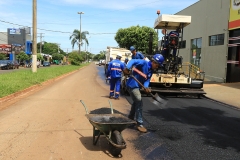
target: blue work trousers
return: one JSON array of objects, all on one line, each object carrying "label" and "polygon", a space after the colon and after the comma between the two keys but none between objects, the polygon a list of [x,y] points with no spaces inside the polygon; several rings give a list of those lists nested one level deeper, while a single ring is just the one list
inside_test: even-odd
[{"label": "blue work trousers", "polygon": [[143,104],[141,94],[139,88],[128,88],[129,93],[133,101],[130,112],[129,117],[134,118],[136,113],[136,120],[139,125],[142,125],[143,124],[142,113],[142,108]]},{"label": "blue work trousers", "polygon": [[121,81],[121,77],[116,77],[118,78],[111,78],[110,81],[110,97],[114,97],[114,89],[115,91],[115,98],[119,98],[120,89]]}]

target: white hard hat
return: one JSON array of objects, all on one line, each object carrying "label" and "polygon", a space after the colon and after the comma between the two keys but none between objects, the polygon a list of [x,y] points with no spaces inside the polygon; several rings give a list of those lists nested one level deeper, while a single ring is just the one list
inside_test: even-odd
[{"label": "white hard hat", "polygon": [[122,56],[119,52],[117,55],[117,57],[123,58],[122,57]]}]

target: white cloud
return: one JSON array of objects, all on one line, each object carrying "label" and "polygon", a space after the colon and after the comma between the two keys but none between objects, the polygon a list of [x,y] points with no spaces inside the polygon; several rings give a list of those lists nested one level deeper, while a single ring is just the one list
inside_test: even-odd
[{"label": "white cloud", "polygon": [[193,0],[182,0],[180,4],[179,1],[180,0],[170,0],[172,1],[166,0],[150,0],[152,1],[146,0],[140,0],[142,1],[136,0],[130,0],[132,1],[126,0],[59,0],[59,3],[62,3],[72,5],[83,5],[90,6],[95,8],[99,8],[115,10],[130,10],[140,8],[156,8],[156,6],[159,6],[159,8],[170,7],[180,7],[192,4],[193,2]]}]

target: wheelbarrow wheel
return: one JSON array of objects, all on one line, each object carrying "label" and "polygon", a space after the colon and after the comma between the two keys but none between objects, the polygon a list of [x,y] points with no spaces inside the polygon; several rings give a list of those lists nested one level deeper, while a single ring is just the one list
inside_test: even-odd
[{"label": "wheelbarrow wheel", "polygon": [[[121,145],[125,143],[122,137],[120,132],[116,130],[114,131],[113,132],[111,138],[112,141],[116,144]],[[115,157],[116,157],[120,154],[122,149],[120,148],[118,148],[114,146],[110,143],[110,153]]]}]

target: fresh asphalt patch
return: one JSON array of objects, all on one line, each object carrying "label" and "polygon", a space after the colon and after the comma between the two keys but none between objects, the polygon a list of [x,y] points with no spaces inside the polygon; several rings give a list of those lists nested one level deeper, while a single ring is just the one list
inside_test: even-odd
[{"label": "fresh asphalt patch", "polygon": [[[139,137],[132,141],[136,149],[140,151],[143,158],[146,159],[187,160],[233,160],[240,159],[240,137],[239,139],[240,131],[240,111],[234,108],[228,107],[224,104],[219,103],[212,101],[210,101],[204,97],[200,99],[191,97],[167,97],[168,101],[167,105],[157,105],[152,103],[152,98],[144,96],[143,99],[143,114],[144,126],[148,129],[148,133],[139,133]],[[126,98],[129,103],[132,104],[131,96],[124,95],[120,95]],[[102,72],[99,68],[99,75]]]}]

